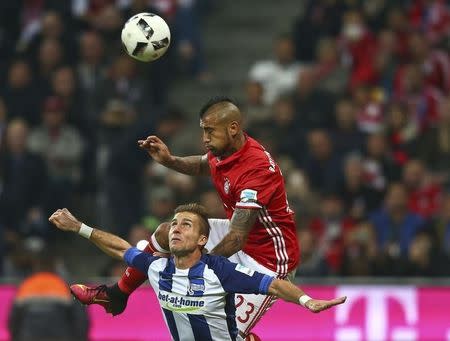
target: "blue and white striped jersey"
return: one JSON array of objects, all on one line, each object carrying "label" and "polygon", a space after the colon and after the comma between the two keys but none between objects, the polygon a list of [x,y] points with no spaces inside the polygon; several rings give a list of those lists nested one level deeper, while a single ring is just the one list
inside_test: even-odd
[{"label": "blue and white striped jersey", "polygon": [[241,340],[238,334],[235,318],[235,302],[234,293],[253,294],[266,294],[272,281],[273,277],[256,272],[250,269],[231,262],[226,258],[212,255],[203,255],[198,263],[188,269],[176,269],[173,258],[159,258],[143,252],[134,247],[126,251],[124,258],[128,265],[148,274],[149,280],[158,298],[164,317],[173,339],[177,341],[205,341],[212,340],[216,341]]}]

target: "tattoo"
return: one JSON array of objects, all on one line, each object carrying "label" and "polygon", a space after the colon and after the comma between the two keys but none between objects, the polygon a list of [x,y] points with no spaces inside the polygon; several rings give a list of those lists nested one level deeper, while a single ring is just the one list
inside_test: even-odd
[{"label": "tattoo", "polygon": [[258,215],[258,210],[242,209],[236,209],[234,212],[230,222],[230,230],[226,236],[222,240],[211,252],[212,254],[221,255],[227,257],[231,256],[238,251],[242,249],[245,244],[248,234],[255,222]]},{"label": "tattoo", "polygon": [[234,229],[246,231],[248,232],[252,228],[258,214],[258,210],[244,209],[235,209],[235,210],[231,219],[230,225],[230,229]]},{"label": "tattoo", "polygon": [[220,255],[225,257],[229,257],[238,251],[242,248],[243,244],[242,236],[238,233],[235,231],[230,231],[222,240],[210,253],[216,255]]},{"label": "tattoo", "polygon": [[[171,163],[166,166],[183,174],[192,175],[209,175],[209,167],[208,162],[205,155],[202,156],[198,155],[199,156],[174,157]],[[206,162],[206,167],[204,166]]]}]

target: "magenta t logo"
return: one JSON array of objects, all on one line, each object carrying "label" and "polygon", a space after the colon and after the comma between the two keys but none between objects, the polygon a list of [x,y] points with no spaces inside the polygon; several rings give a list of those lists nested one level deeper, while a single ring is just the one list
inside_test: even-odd
[{"label": "magenta t logo", "polygon": [[[336,311],[335,318],[337,326],[335,333],[335,340],[340,341],[403,341],[405,340],[412,341],[418,340],[418,332],[415,326],[418,320],[418,314],[417,289],[413,287],[387,286],[343,286],[337,288],[336,297],[345,295],[348,297],[346,303],[336,307]],[[392,327],[389,324],[390,318],[388,300],[394,300],[401,307],[404,317],[405,325]],[[349,320],[351,311],[354,309],[356,304],[363,304],[365,308],[365,316],[364,325],[352,325]]]}]

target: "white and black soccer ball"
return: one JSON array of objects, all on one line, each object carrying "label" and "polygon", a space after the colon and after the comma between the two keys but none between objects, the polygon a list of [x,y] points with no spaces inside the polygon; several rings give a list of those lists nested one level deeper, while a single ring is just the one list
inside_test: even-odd
[{"label": "white and black soccer ball", "polygon": [[140,61],[147,62],[153,61],[161,57],[167,50],[170,44],[171,34],[168,26],[164,19],[157,15],[150,13],[139,13],[130,18],[125,24],[121,33],[121,39],[127,53],[132,57]]}]

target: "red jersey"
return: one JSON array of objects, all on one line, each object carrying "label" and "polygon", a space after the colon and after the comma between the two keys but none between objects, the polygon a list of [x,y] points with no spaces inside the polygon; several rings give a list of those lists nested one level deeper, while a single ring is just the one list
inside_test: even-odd
[{"label": "red jersey", "polygon": [[247,137],[247,141],[240,150],[224,159],[219,159],[209,152],[208,157],[212,180],[222,200],[228,219],[231,219],[235,208],[254,209],[259,211],[258,218],[250,232],[243,250],[262,265],[282,276],[295,269],[299,261],[299,250],[293,213],[288,204],[283,177],[281,171],[268,152],[254,139]]}]

